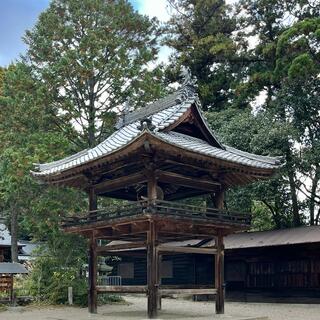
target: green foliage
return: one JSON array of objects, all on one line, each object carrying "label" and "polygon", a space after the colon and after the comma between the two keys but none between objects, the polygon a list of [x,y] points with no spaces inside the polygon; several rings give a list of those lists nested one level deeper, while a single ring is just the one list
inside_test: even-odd
[{"label": "green foliage", "polygon": [[253,206],[252,213],[253,211],[252,224],[251,230],[258,231],[270,230],[274,229],[277,227],[274,222],[274,220],[271,213],[269,209],[266,205],[261,202],[257,201],[253,201]]},{"label": "green foliage", "polygon": [[160,80],[162,74],[160,68],[150,68],[151,64],[157,57],[157,41],[159,30],[157,21],[137,13],[128,1],[124,0],[115,1],[93,0],[53,0],[47,10],[41,14],[38,21],[33,29],[26,32],[25,41],[28,46],[28,51],[26,59],[32,68],[33,74],[45,83],[47,94],[50,99],[46,107],[48,112],[53,115],[55,124],[65,133],[69,140],[81,149],[94,146],[112,133],[116,112],[120,110],[126,100],[130,98],[133,105],[142,105],[160,95],[161,91],[161,81],[154,80]]},{"label": "green foliage", "polygon": [[275,72],[278,77],[288,76],[291,80],[296,78],[307,79],[311,76],[316,75],[319,73],[320,54],[318,49],[320,44],[320,18],[310,18],[298,22],[287,30],[283,32],[279,38],[277,45],[277,64]]},{"label": "green foliage", "polygon": [[241,42],[234,41],[232,34],[236,29],[235,18],[230,14],[231,10],[230,6],[226,5],[225,1],[217,0],[201,0],[197,1],[183,0],[170,0],[169,3],[173,9],[174,14],[168,24],[167,29],[168,34],[166,44],[175,49],[175,53],[171,58],[171,63],[167,69],[167,76],[171,79],[177,79],[181,64],[189,67],[193,75],[197,77],[199,94],[205,110],[210,109],[219,110],[224,108],[234,96],[234,84],[237,80],[239,69],[236,52],[241,46]]},{"label": "green foliage", "polygon": [[67,302],[68,298],[68,287],[73,287],[74,303],[83,306],[87,305],[87,281],[83,274],[83,266],[86,261],[86,241],[77,236],[69,235],[60,233],[60,237],[57,235],[52,236],[39,251],[33,265],[32,271],[28,277],[27,287],[30,294],[40,300],[44,300],[56,304],[63,304]]}]

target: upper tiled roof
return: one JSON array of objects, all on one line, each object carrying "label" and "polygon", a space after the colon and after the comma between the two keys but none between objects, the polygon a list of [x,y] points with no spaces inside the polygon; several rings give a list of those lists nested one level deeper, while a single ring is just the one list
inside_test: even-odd
[{"label": "upper tiled roof", "polygon": [[279,165],[280,163],[278,158],[274,158],[254,155],[226,146],[222,149],[223,148],[218,148],[211,145],[207,142],[203,140],[194,137],[179,133],[175,132],[170,132],[166,133],[158,132],[157,136],[169,143],[190,151],[193,151],[202,154],[211,156],[218,159],[249,166],[259,168],[272,169]]},{"label": "upper tiled roof", "polygon": [[[219,159],[256,168],[270,169],[274,169],[278,167],[280,163],[279,158],[260,156],[244,152],[228,146],[224,146],[220,143],[211,130],[201,112],[197,96],[191,86],[187,83],[178,90],[165,98],[148,105],[140,110],[128,114],[117,123],[118,130],[97,146],[91,149],[87,149],[58,161],[37,165],[36,170],[31,173],[39,178],[52,176],[101,158],[121,149],[144,133],[146,131],[141,126],[141,121],[147,118],[151,119],[153,128],[151,134],[165,142],[184,149]],[[178,120],[192,107],[196,109],[201,119],[203,127],[207,130],[212,139],[213,143],[172,131],[168,132],[163,131]]]}]

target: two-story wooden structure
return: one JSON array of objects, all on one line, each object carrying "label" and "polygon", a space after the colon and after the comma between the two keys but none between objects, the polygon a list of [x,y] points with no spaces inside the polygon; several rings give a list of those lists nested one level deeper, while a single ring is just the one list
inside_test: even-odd
[{"label": "two-story wooden structure", "polygon": [[[84,190],[89,194],[89,212],[85,215],[68,219],[64,225],[65,232],[79,233],[89,239],[89,311],[93,313],[97,312],[97,294],[103,292],[127,292],[148,293],[148,318],[155,318],[160,305],[160,296],[170,293],[214,294],[216,298],[216,313],[224,313],[223,274],[223,262],[224,252],[223,237],[234,232],[247,229],[250,224],[250,216],[224,211],[224,191],[234,186],[246,184],[270,177],[280,165],[279,158],[250,154],[222,144],[211,130],[202,113],[200,103],[192,82],[189,77],[177,91],[140,109],[124,115],[118,121],[116,131],[104,141],[95,147],[55,162],[38,165],[32,174],[38,179],[49,184],[70,186]],[[210,286],[191,286],[187,284],[159,284],[159,260],[164,256],[175,253],[197,253],[215,256],[214,280]],[[132,286],[97,286],[97,255],[118,255],[123,250],[139,250],[144,247],[147,266],[146,282]],[[167,243],[175,240],[212,239],[216,240],[212,246],[204,248],[188,248],[181,246],[168,246]],[[180,202],[183,198],[211,194],[214,208],[187,206]],[[97,208],[97,196],[128,200],[125,204],[116,208]],[[110,246],[97,246],[97,239],[116,240],[125,240],[126,243]]]}]

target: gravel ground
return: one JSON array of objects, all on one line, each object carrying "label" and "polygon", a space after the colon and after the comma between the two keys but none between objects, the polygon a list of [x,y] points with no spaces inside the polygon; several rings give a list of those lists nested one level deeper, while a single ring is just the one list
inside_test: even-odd
[{"label": "gravel ground", "polygon": [[[251,319],[266,320],[320,320],[320,305],[292,304],[233,303],[228,302],[225,309],[226,315],[214,315],[214,302],[194,302],[185,300],[163,299],[162,305],[164,310],[159,313],[159,319],[195,319],[203,320],[210,319],[243,320]],[[103,320],[118,320],[127,319],[131,320],[142,319],[146,319],[146,298],[133,296],[124,297],[129,304],[117,305],[107,305],[99,307],[97,315],[88,315],[87,309],[70,307],[59,307],[37,308],[33,307],[15,308],[0,313],[0,320]]]}]

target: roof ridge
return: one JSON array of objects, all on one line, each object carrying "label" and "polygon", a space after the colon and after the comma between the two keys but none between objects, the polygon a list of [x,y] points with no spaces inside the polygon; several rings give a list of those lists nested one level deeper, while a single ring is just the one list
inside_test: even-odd
[{"label": "roof ridge", "polygon": [[194,101],[198,98],[195,88],[187,82],[183,84],[180,88],[168,95],[145,105],[145,106],[135,110],[126,114],[122,114],[119,118],[116,124],[116,129],[120,130],[119,129],[127,125],[151,116],[155,114],[171,107],[175,105],[181,104],[185,102],[190,99]]}]

